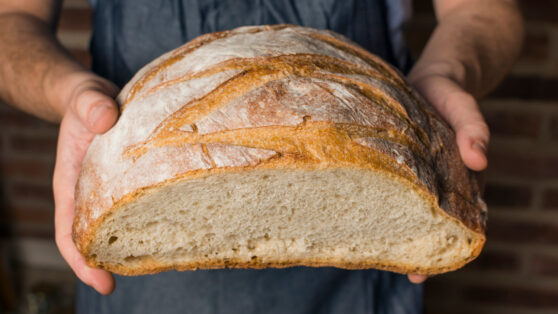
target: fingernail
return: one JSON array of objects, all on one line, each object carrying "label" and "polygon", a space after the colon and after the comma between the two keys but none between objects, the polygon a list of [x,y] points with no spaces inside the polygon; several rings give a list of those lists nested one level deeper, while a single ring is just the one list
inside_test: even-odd
[{"label": "fingernail", "polygon": [[90,126],[94,126],[105,110],[109,109],[111,105],[106,103],[102,103],[97,105],[91,109],[88,121]]},{"label": "fingernail", "polygon": [[475,141],[472,145],[473,149],[474,149],[481,152],[486,155],[487,151],[486,145],[482,142],[478,141]]}]

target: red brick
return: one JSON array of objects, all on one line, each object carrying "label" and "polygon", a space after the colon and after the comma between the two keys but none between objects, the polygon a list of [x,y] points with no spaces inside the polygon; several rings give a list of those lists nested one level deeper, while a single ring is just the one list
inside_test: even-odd
[{"label": "red brick", "polygon": [[520,261],[517,255],[509,252],[490,251],[484,250],[481,254],[476,260],[467,265],[467,269],[470,270],[495,271],[499,272],[504,271],[510,272],[517,271],[519,268]]},{"label": "red brick", "polygon": [[542,118],[539,114],[522,112],[496,111],[490,111],[484,113],[485,118],[490,128],[491,134],[495,136],[512,137],[517,137],[538,138]]},{"label": "red brick", "polygon": [[13,237],[27,237],[31,238],[54,239],[54,225],[49,228],[45,228],[44,226],[39,226],[31,224],[18,224],[6,225],[0,222],[0,237],[10,238]]},{"label": "red brick", "polygon": [[74,50],[70,50],[70,52],[74,58],[87,68],[91,68],[91,56],[89,52],[90,51],[84,50],[72,49]]},{"label": "red brick", "polygon": [[497,286],[488,287],[482,286],[469,286],[464,288],[464,296],[466,299],[487,304],[502,304],[542,309],[543,308],[558,308],[558,291],[553,290],[531,289],[520,287],[516,287],[499,285]]},{"label": "red brick", "polygon": [[62,10],[58,26],[58,30],[79,31],[87,31],[91,29],[92,23],[92,17],[93,13],[91,9],[85,8],[67,8]]},{"label": "red brick", "polygon": [[533,22],[546,22],[557,23],[558,9],[558,1],[552,0],[538,0],[534,1],[530,0],[520,0],[519,2],[522,13],[527,21],[528,23]]},{"label": "red brick", "polygon": [[53,204],[53,196],[52,187],[48,186],[31,183],[26,183],[18,182],[12,184],[11,191],[11,196],[13,200],[23,200],[32,199],[36,200],[45,201],[45,204]]},{"label": "red brick", "polygon": [[0,129],[6,130],[7,129],[19,128],[24,129],[44,129],[55,130],[59,127],[56,124],[47,122],[38,118],[17,110],[6,104],[0,102]]},{"label": "red brick", "polygon": [[517,244],[549,244],[554,245],[558,244],[558,225],[554,225],[549,223],[540,223],[521,221],[506,220],[499,218],[501,219],[489,219],[487,233],[487,237],[490,241]]},{"label": "red brick", "polygon": [[547,189],[543,192],[542,201],[542,207],[545,209],[553,209],[558,210],[558,189]]},{"label": "red brick", "polygon": [[460,307],[457,313],[454,305],[450,306],[446,305],[445,306],[441,306],[437,303],[440,303],[436,301],[434,302],[425,302],[424,310],[424,314],[458,314],[465,313],[469,314],[472,313],[465,308],[461,307]]},{"label": "red brick", "polygon": [[558,276],[558,257],[545,256],[541,255],[537,255],[532,257],[529,271],[534,274],[545,276],[554,276],[554,277]]},{"label": "red brick", "polygon": [[413,11],[416,13],[421,13],[432,14],[434,17],[434,12],[433,1],[431,0],[417,0],[413,1]]},{"label": "red brick", "polygon": [[500,98],[538,99],[543,100],[558,100],[558,82],[558,78],[525,76],[508,76],[490,96]]},{"label": "red brick", "polygon": [[533,179],[554,179],[558,177],[558,156],[550,155],[545,155],[540,153],[524,152],[509,152],[489,150],[488,157],[489,163],[487,172],[491,176],[495,176],[500,175],[509,177]]},{"label": "red brick", "polygon": [[38,224],[42,224],[48,226],[52,225],[54,221],[54,206],[34,205],[26,204],[11,204],[5,216],[11,222],[18,222]]},{"label": "red brick", "polygon": [[36,178],[41,179],[50,180],[52,176],[54,165],[51,163],[40,160],[36,160],[28,158],[19,158],[15,159],[11,158],[0,159],[0,172],[3,176],[8,177],[21,177]]},{"label": "red brick", "polygon": [[37,134],[33,136],[25,135],[12,135],[9,139],[10,144],[10,148],[14,151],[20,152],[37,153],[41,153],[55,156],[57,144],[57,138],[52,136]]},{"label": "red brick", "polygon": [[424,285],[425,291],[424,296],[426,300],[439,298],[440,295],[444,295],[444,301],[454,301],[459,298],[461,293],[459,283],[456,283],[452,289],[448,290],[448,282],[451,278],[452,274],[448,274],[448,276],[434,276],[430,278],[426,281]]},{"label": "red brick", "polygon": [[547,32],[534,32],[527,30],[524,43],[520,57],[520,61],[539,62],[545,62],[549,56],[549,37]]},{"label": "red brick", "polygon": [[485,189],[484,198],[490,209],[492,206],[501,207],[522,208],[527,207],[531,204],[532,194],[532,189],[527,186],[519,186],[507,185],[492,183],[488,183]]},{"label": "red brick", "polygon": [[405,42],[411,52],[413,58],[417,59],[420,55],[436,25],[435,19],[432,19],[431,23],[426,23],[423,21],[415,21],[411,20],[410,26],[406,28],[405,33]]},{"label": "red brick", "polygon": [[553,140],[558,140],[558,117],[556,118],[551,119],[550,124],[550,128],[551,136]]}]

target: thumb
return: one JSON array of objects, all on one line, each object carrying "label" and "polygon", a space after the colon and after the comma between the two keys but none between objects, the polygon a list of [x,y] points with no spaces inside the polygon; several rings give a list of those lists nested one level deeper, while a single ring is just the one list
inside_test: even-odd
[{"label": "thumb", "polygon": [[97,134],[103,133],[107,131],[116,123],[119,112],[117,104],[111,96],[116,94],[112,88],[107,90],[103,88],[95,87],[87,87],[89,88],[82,89],[75,98],[75,111],[79,119],[86,128],[91,132]]},{"label": "thumb", "polygon": [[479,109],[476,101],[473,96],[465,91],[453,81],[444,77],[432,76],[415,83],[415,87],[420,93],[430,104],[434,106],[441,115],[450,125],[456,133],[457,141],[461,157],[467,167],[475,171],[479,171],[484,170],[487,166],[487,161],[486,152],[489,140],[489,129]]}]

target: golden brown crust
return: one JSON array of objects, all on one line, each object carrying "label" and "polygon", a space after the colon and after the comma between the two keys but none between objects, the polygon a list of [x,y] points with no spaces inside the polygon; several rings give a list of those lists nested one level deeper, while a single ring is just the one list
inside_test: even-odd
[{"label": "golden brown crust", "polygon": [[[197,49],[218,39],[226,38],[235,34],[234,31],[222,31],[202,35],[196,38],[182,46],[174,50],[169,58],[165,59],[159,64],[150,68],[142,77],[131,86],[129,93],[127,93],[126,101],[122,104],[121,109],[123,110],[126,105],[136,96],[137,92],[141,90],[146,82],[154,78],[158,74],[184,58],[189,53]],[[263,31],[279,30],[290,26],[286,24],[280,24],[282,25],[265,26],[250,28],[249,33],[255,33]]]},{"label": "golden brown crust", "polygon": [[[151,88],[155,90],[189,80],[227,70],[234,69],[242,71],[203,97],[186,104],[182,108],[171,115],[161,123],[145,142],[157,146],[157,142],[166,142],[165,140],[171,138],[174,142],[182,140],[184,132],[179,130],[184,125],[194,123],[213,111],[246,93],[272,81],[276,81],[289,75],[320,78],[340,83],[371,100],[381,107],[389,114],[399,119],[405,129],[412,129],[406,136],[414,136],[423,142],[421,146],[428,147],[430,143],[424,130],[410,119],[405,109],[380,89],[352,78],[338,75],[322,73],[318,71],[328,71],[334,73],[349,73],[375,77],[374,71],[356,66],[342,60],[326,56],[297,54],[283,56],[263,58],[234,58],[198,73],[194,75],[189,74],[178,79],[168,81]],[[146,151],[126,152],[129,157],[138,158]],[[387,82],[386,77],[382,76],[377,79]],[[394,131],[404,132],[404,129],[394,129]],[[408,144],[417,145],[415,140]],[[390,128],[388,124],[383,128]],[[146,145],[141,145],[143,149]]]},{"label": "golden brown crust", "polygon": [[[73,236],[77,246],[92,266],[95,262],[90,247],[98,228],[106,218],[127,204],[164,185],[203,176],[256,169],[319,169],[343,167],[382,171],[408,184],[430,202],[439,213],[457,221],[478,234],[480,240],[471,244],[474,251],[470,258],[450,267],[442,268],[416,268],[395,263],[384,265],[374,261],[351,263],[332,260],[308,260],[285,263],[271,263],[268,267],[311,266],[335,266],[345,268],[376,268],[408,273],[432,274],[458,268],[478,255],[484,242],[486,213],[475,178],[461,161],[454,134],[447,124],[405,84],[399,73],[377,57],[336,34],[288,25],[254,27],[204,35],[158,59],[140,71],[119,96],[127,107],[111,134],[96,139],[86,157],[76,192],[76,214]],[[200,67],[169,74],[199,49],[210,49],[211,44],[230,39],[240,34],[268,35],[272,37],[281,32],[282,39],[302,36],[316,45],[326,45],[335,50],[329,55],[306,51],[275,51],[269,56],[264,48],[247,58],[231,57]],[[195,82],[218,83],[215,87],[173,108],[168,115],[145,120],[150,126],[141,125],[141,132],[130,132],[139,125],[133,114],[134,106],[146,110],[154,105],[150,102],[164,97],[165,91],[181,86],[193,93]],[[105,265],[109,270],[124,274],[137,274],[155,272],[172,268],[187,269],[198,267],[267,267],[255,262],[234,262],[202,261],[198,263],[169,266],[143,260],[139,266],[126,270],[125,266]],[[217,159],[210,150],[231,146],[256,150],[255,155],[237,163]],[[158,174],[160,165],[169,165],[173,172]],[[231,73],[218,80],[214,78],[223,73]],[[142,171],[159,175],[144,176]],[[266,44],[259,39],[253,45]]]}]

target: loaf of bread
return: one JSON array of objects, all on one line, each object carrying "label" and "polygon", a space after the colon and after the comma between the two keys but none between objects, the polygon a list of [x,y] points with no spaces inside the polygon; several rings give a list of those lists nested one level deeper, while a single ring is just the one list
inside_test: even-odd
[{"label": "loaf of bread", "polygon": [[340,35],[327,31],[289,25],[242,27],[204,35],[154,60],[138,72],[117,97],[122,111],[118,122],[109,132],[95,138],[86,155],[76,189],[74,241],[89,265],[125,275],[136,275],[171,270],[191,270],[199,268],[257,268],[298,266],[331,266],[350,269],[375,268],[403,273],[434,274],[457,269],[476,257],[484,244],[486,209],[474,176],[461,161],[453,132],[431,107],[406,85],[400,74],[383,61]]}]

